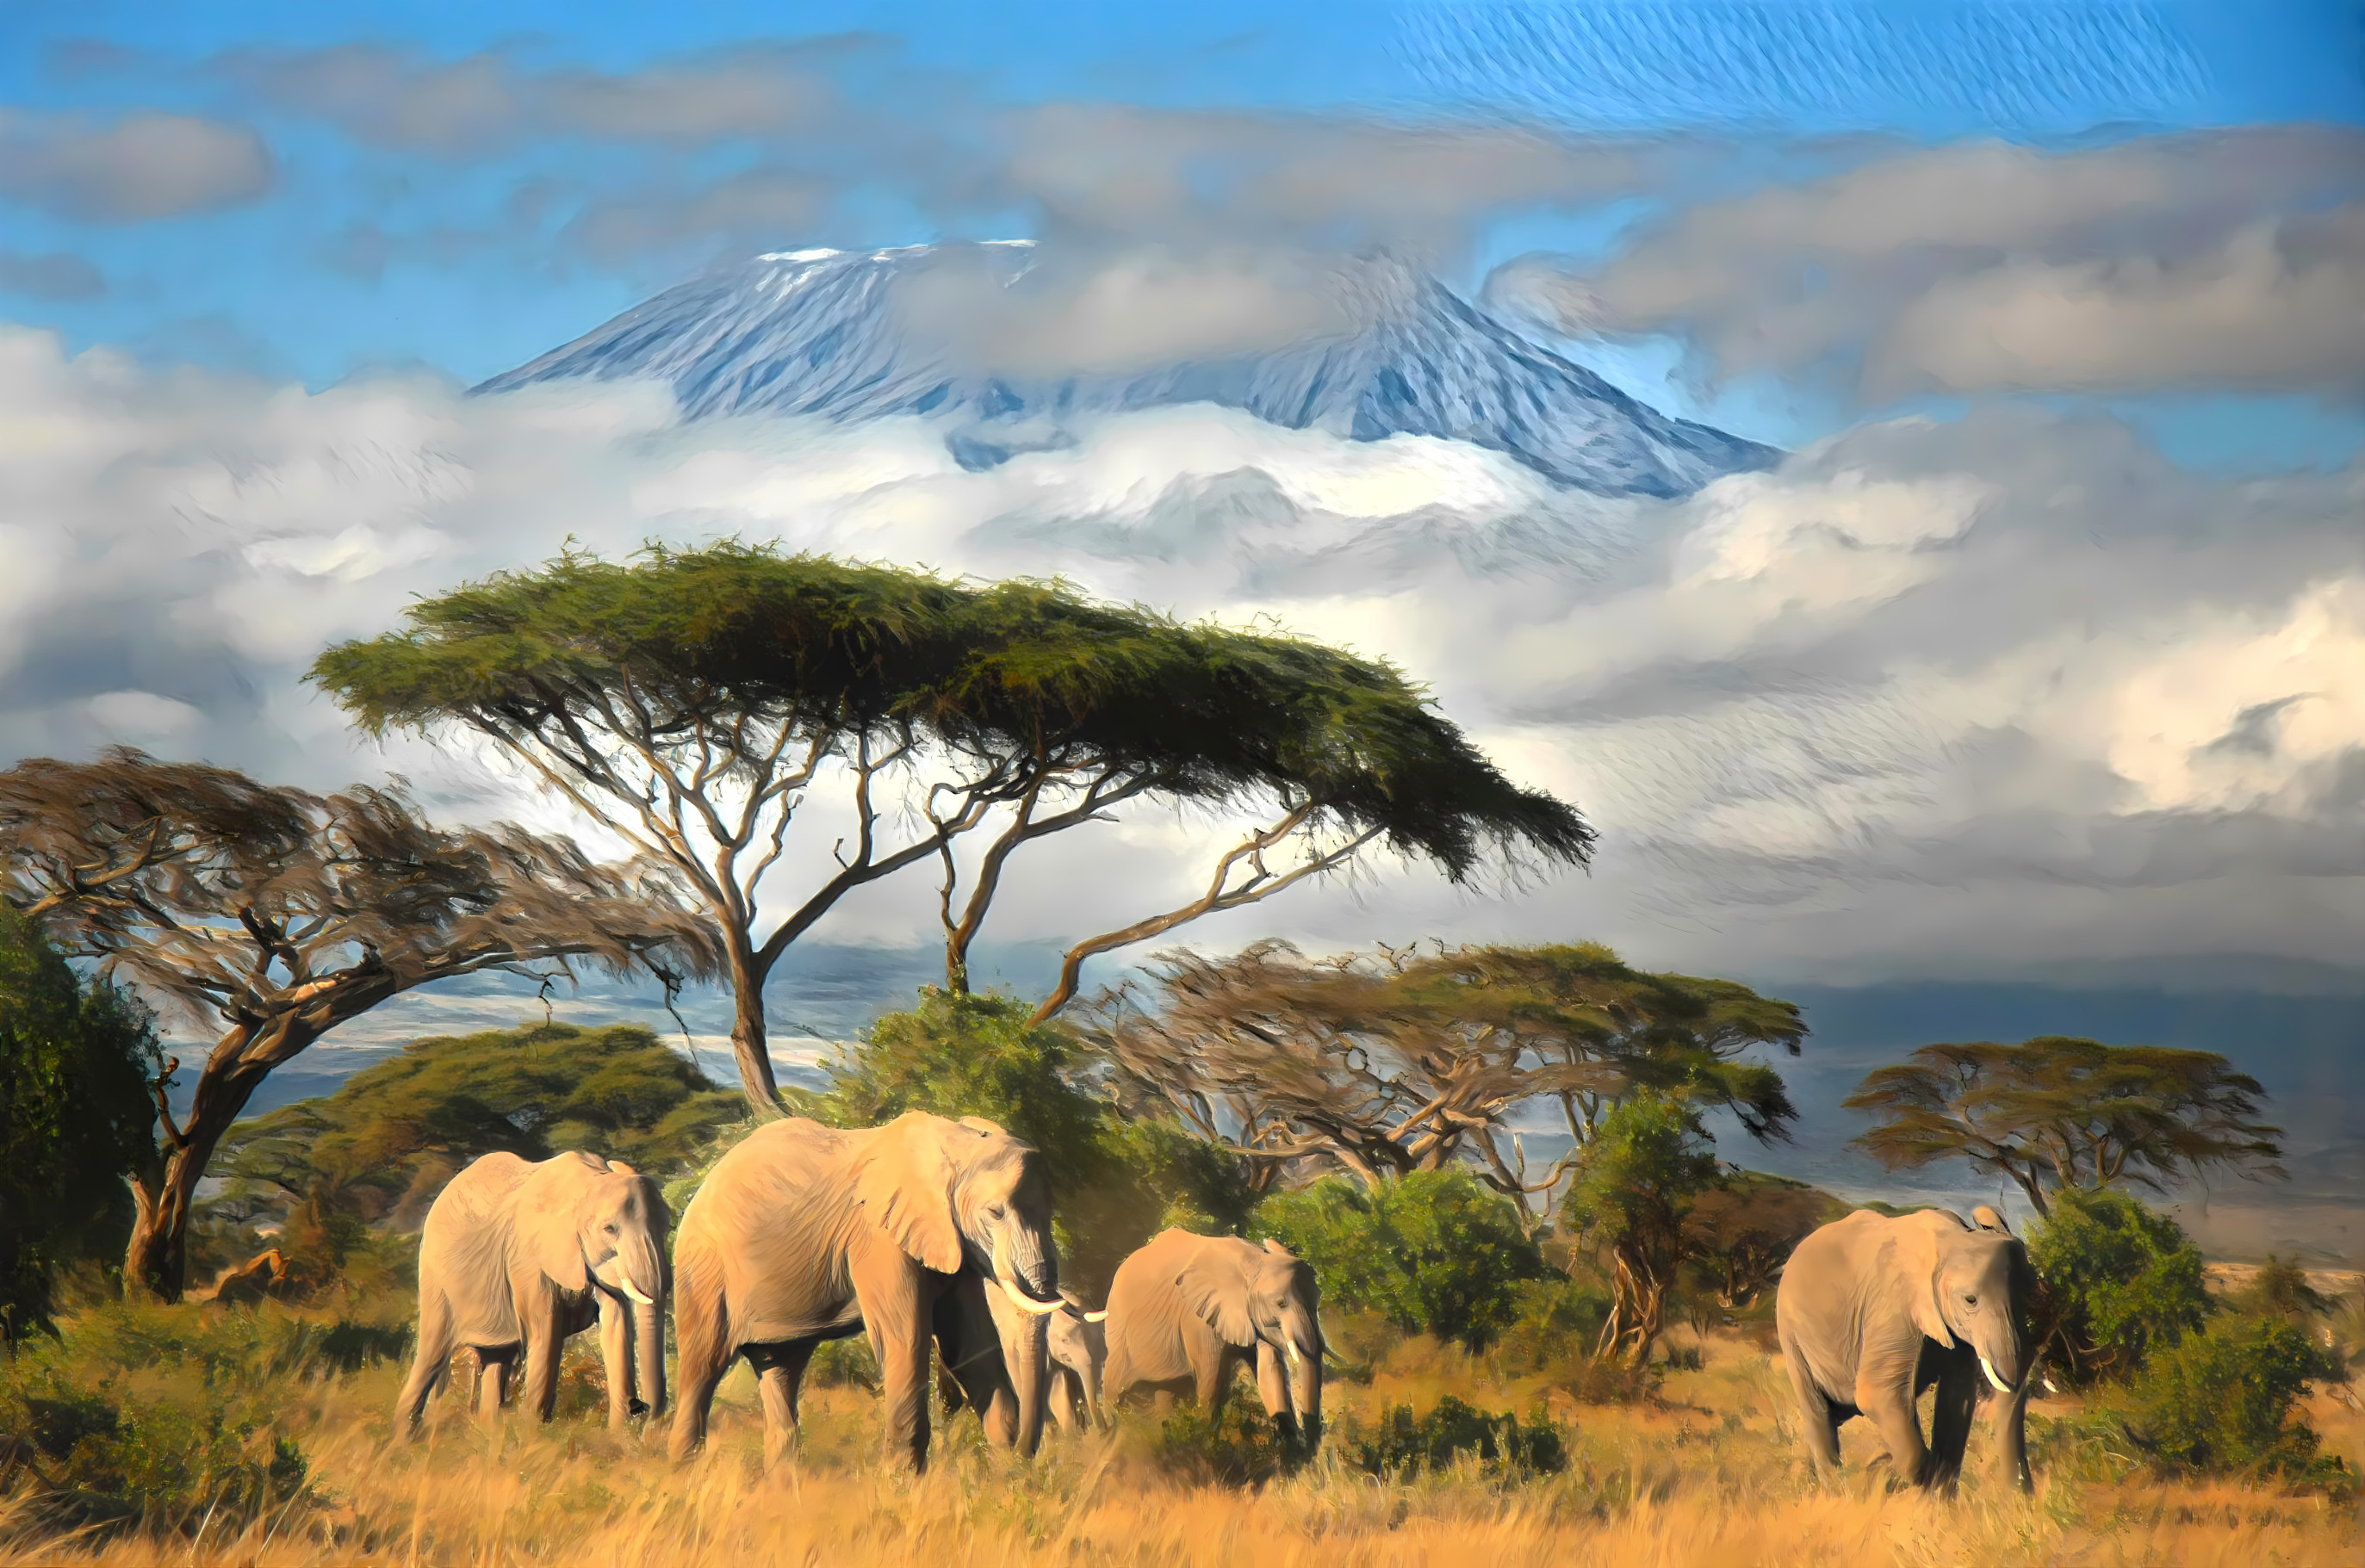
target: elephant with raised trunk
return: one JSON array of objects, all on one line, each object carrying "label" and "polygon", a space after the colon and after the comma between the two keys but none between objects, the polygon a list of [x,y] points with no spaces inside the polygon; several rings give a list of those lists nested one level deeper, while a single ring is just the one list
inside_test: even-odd
[{"label": "elephant with raised trunk", "polygon": [[[1817,1472],[1827,1479],[1839,1472],[1838,1428],[1853,1416],[1866,1416],[1878,1428],[1899,1476],[1913,1485],[1952,1492],[1959,1475],[1983,1379],[2003,1398],[1996,1418],[2006,1468],[2023,1491],[2032,1489],[2025,1458],[2024,1415],[2034,1350],[2027,1322],[2036,1278],[2023,1247],[1993,1209],[1981,1205],[1970,1223],[1947,1211],[1925,1210],[1893,1218],[1861,1210],[1812,1232],[1793,1250],[1777,1288],[1776,1315],[1778,1336]],[[1929,1441],[1922,1440],[1917,1397],[1934,1383],[1937,1391]]]},{"label": "elephant with raised trunk", "polygon": [[1048,1181],[1039,1153],[989,1121],[908,1112],[883,1127],[842,1132],[800,1117],[766,1125],[725,1154],[702,1183],[682,1218],[676,1252],[679,1399],[670,1445],[678,1460],[701,1446],[713,1391],[734,1358],[745,1354],[758,1375],[768,1463],[779,1460],[796,1438],[799,1384],[817,1345],[867,1330],[884,1385],[889,1456],[925,1469],[928,1444],[927,1370],[930,1342],[993,1437],[1031,1455],[1040,1441],[1047,1366],[1046,1317],[1060,1310]]},{"label": "elephant with raised trunk", "polygon": [[1321,1366],[1326,1349],[1318,1317],[1319,1288],[1312,1268],[1272,1239],[1262,1244],[1169,1228],[1125,1260],[1116,1271],[1108,1298],[1104,1389],[1113,1401],[1145,1384],[1162,1394],[1192,1392],[1211,1420],[1217,1415],[1237,1367],[1252,1363],[1264,1408],[1288,1436],[1310,1448],[1319,1439],[1321,1421]]},{"label": "elephant with raised trunk", "polygon": [[513,1363],[524,1361],[523,1403],[545,1422],[554,1415],[560,1353],[566,1338],[599,1322],[609,1395],[609,1425],[622,1428],[640,1409],[662,1416],[666,1404],[664,1316],[670,1285],[666,1249],[670,1216],[656,1183],[625,1164],[573,1150],[536,1163],[502,1151],[483,1156],[461,1170],[437,1197],[427,1216],[420,1245],[418,1354],[398,1402],[398,1427],[414,1427],[458,1348],[474,1350],[483,1373],[477,1394],[481,1414],[490,1418],[507,1399]]}]

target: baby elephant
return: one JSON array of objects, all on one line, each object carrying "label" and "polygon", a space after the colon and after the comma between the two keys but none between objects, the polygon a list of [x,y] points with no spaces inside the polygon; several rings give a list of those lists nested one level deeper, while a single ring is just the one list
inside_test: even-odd
[{"label": "baby elephant", "polygon": [[1063,1431],[1074,1431],[1082,1425],[1101,1426],[1104,1421],[1103,1400],[1104,1369],[1107,1357],[1106,1312],[1087,1312],[1071,1300],[1049,1321],[1048,1353],[1051,1365],[1050,1409]]},{"label": "baby elephant", "polygon": [[1310,1448],[1320,1436],[1323,1340],[1318,1316],[1318,1287],[1312,1269],[1274,1241],[1255,1242],[1168,1229],[1126,1259],[1116,1272],[1108,1299],[1104,1387],[1114,1400],[1144,1384],[1163,1392],[1192,1391],[1211,1419],[1217,1414],[1237,1366],[1253,1361],[1264,1407],[1284,1431]]},{"label": "baby elephant", "polygon": [[[1777,1288],[1776,1316],[1779,1339],[1817,1472],[1828,1478],[1839,1470],[1838,1427],[1853,1416],[1868,1417],[1881,1433],[1899,1476],[1912,1484],[1952,1491],[1960,1471],[1982,1378],[2005,1398],[1997,1417],[2007,1464],[2023,1491],[2030,1488],[2023,1429],[2032,1350],[2026,1322],[2036,1277],[2023,1249],[1993,1209],[1981,1205],[1969,1224],[1948,1211],[1925,1210],[1893,1218],[1861,1210],[1812,1232],[1793,1250]],[[1934,1383],[1937,1392],[1930,1440],[1924,1444],[1916,1408],[1917,1396]]]},{"label": "baby elephant", "polygon": [[511,1362],[524,1361],[524,1403],[544,1422],[554,1415],[560,1353],[566,1338],[599,1322],[610,1397],[610,1426],[621,1427],[640,1408],[663,1415],[665,1399],[665,1312],[670,1283],[666,1244],[671,1218],[655,1182],[629,1166],[573,1150],[535,1164],[502,1151],[484,1156],[464,1169],[434,1201],[420,1240],[419,1352],[398,1402],[398,1427],[415,1425],[456,1349],[473,1349],[483,1367],[480,1411],[490,1417],[506,1398]]}]

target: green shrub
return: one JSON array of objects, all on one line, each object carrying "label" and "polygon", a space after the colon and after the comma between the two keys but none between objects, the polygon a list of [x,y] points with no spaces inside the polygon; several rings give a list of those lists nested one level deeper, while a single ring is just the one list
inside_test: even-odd
[{"label": "green shrub", "polygon": [[1539,1246],[1527,1233],[1510,1202],[1459,1170],[1412,1172],[1367,1191],[1337,1177],[1266,1199],[1251,1225],[1251,1236],[1274,1238],[1314,1266],[1326,1304],[1379,1314],[1404,1330],[1459,1343],[1474,1354],[1486,1348],[1519,1318],[1521,1283],[1551,1277]]},{"label": "green shrub", "polygon": [[1153,1452],[1159,1466],[1193,1484],[1231,1486],[1260,1486],[1306,1457],[1283,1439],[1276,1425],[1253,1400],[1227,1398],[1219,1415],[1211,1418],[1203,1409],[1183,1406],[1161,1421]]},{"label": "green shrub", "polygon": [[264,1401],[250,1395],[223,1400],[202,1394],[195,1400],[115,1395],[107,1386],[82,1387],[56,1366],[19,1366],[0,1387],[0,1430],[22,1435],[22,1445],[12,1457],[30,1479],[33,1509],[50,1527],[107,1529],[143,1521],[150,1529],[188,1534],[207,1517],[233,1534],[252,1519],[307,1503],[307,1463],[297,1443],[271,1430]]},{"label": "green shrub", "polygon": [[1515,1288],[1513,1317],[1497,1346],[1504,1372],[1513,1374],[1541,1372],[1586,1360],[1608,1316],[1612,1302],[1608,1292],[1597,1284],[1556,1275],[1522,1282]]},{"label": "green shrub", "polygon": [[2069,1189],[2056,1196],[2050,1216],[2030,1227],[2028,1251],[2042,1281],[2040,1330],[2065,1353],[2056,1361],[2072,1386],[2088,1386],[2103,1380],[2124,1381],[2138,1372],[2150,1355],[2200,1327],[2213,1307],[2204,1288],[2202,1254],[2174,1220],[2122,1193]]},{"label": "green shrub", "polygon": [[2172,1468],[2270,1475],[2299,1483],[2345,1488],[2351,1479],[2338,1457],[2319,1454],[2319,1435],[2292,1414],[2315,1380],[2344,1381],[2345,1370],[2295,1325],[2272,1316],[2228,1316],[2158,1353],[2133,1387],[2129,1430],[2155,1459]]},{"label": "green shrub", "polygon": [[97,1255],[117,1262],[130,1228],[132,1210],[125,1175],[156,1158],[149,1081],[163,1064],[151,1017],[135,994],[102,980],[84,981],[31,922],[0,902],[0,1345],[13,1346],[29,1332],[54,1332],[57,1271],[67,1262]]},{"label": "green shrub", "polygon": [[1448,1394],[1425,1416],[1417,1417],[1411,1406],[1389,1406],[1368,1427],[1351,1418],[1339,1423],[1336,1441],[1356,1466],[1370,1474],[1384,1477],[1418,1470],[1444,1468],[1459,1454],[1473,1453],[1489,1470],[1517,1475],[1557,1473],[1567,1466],[1566,1448],[1557,1427],[1540,1413],[1525,1425],[1515,1413],[1490,1414]]},{"label": "green shrub", "polygon": [[883,1386],[870,1342],[866,1333],[824,1342],[817,1347],[807,1367],[806,1381],[817,1388],[855,1387],[876,1393]]}]

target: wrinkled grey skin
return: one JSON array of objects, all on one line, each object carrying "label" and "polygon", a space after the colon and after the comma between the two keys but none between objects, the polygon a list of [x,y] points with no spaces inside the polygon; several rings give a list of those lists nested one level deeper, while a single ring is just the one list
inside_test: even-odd
[{"label": "wrinkled grey skin", "polygon": [[1048,1349],[1052,1370],[1049,1408],[1064,1431],[1106,1425],[1103,1396],[1107,1350],[1105,1312],[1089,1313],[1071,1301],[1061,1313],[1049,1318]]},{"label": "wrinkled grey skin", "polygon": [[432,1205],[420,1238],[419,1350],[398,1402],[398,1428],[416,1427],[427,1398],[443,1382],[454,1350],[472,1349],[482,1372],[476,1392],[480,1413],[489,1419],[507,1399],[513,1363],[524,1364],[523,1403],[544,1422],[554,1415],[558,1364],[564,1339],[599,1322],[610,1397],[609,1425],[618,1428],[641,1410],[661,1416],[666,1404],[664,1316],[671,1282],[666,1257],[669,1214],[656,1183],[626,1165],[573,1150],[535,1164],[504,1152],[483,1156],[458,1173]]},{"label": "wrinkled grey skin", "polygon": [[1263,1406],[1284,1433],[1310,1447],[1318,1440],[1321,1428],[1321,1364],[1326,1346],[1318,1317],[1319,1289],[1311,1268],[1272,1240],[1262,1244],[1170,1229],[1154,1238],[1120,1265],[1109,1292],[1104,1388],[1113,1402],[1145,1385],[1161,1393],[1192,1392],[1211,1418],[1218,1413],[1237,1366],[1253,1364]]},{"label": "wrinkled grey skin", "polygon": [[[1879,1429],[1899,1476],[1918,1487],[1954,1491],[1982,1385],[1994,1384],[2005,1396],[1996,1417],[2006,1465],[2024,1491],[2031,1486],[2025,1458],[2024,1417],[2033,1349],[2026,1323],[2035,1277],[2023,1248],[1993,1210],[1981,1205],[1971,1224],[1946,1211],[1924,1211],[1891,1219],[1863,1210],[1815,1230],[1794,1249],[1777,1288],[1775,1318],[1816,1471],[1827,1480],[1839,1472],[1838,1427],[1851,1417],[1865,1415]],[[1930,1439],[1923,1441],[1916,1409],[1918,1395],[1934,1383],[1937,1391]]]},{"label": "wrinkled grey skin", "polygon": [[679,1397],[669,1448],[678,1461],[702,1445],[712,1393],[732,1361],[744,1353],[757,1373],[768,1463],[779,1461],[795,1440],[801,1378],[819,1343],[867,1331],[883,1380],[889,1458],[925,1469],[929,1439],[927,1352],[933,1339],[992,1437],[1032,1455],[1039,1441],[1048,1361],[1044,1319],[1059,1309],[1048,1182],[1038,1153],[992,1123],[912,1112],[881,1127],[841,1132],[801,1117],[768,1124],[725,1154],[701,1186],[682,1218],[676,1256]]}]

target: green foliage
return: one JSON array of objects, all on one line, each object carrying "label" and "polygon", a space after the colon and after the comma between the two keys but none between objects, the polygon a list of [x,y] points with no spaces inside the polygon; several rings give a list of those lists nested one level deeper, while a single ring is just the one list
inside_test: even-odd
[{"label": "green foliage", "polygon": [[2201,1253],[2174,1220],[2123,1193],[2068,1191],[2062,1193],[2050,1215],[2032,1226],[2025,1243],[2042,1282],[2042,1320],[2039,1327],[2064,1351],[2066,1380],[2078,1386],[2130,1377],[2158,1350],[2200,1327],[2211,1309]]},{"label": "green foliage", "polygon": [[0,902],[0,1342],[13,1346],[30,1331],[53,1331],[55,1271],[66,1260],[99,1255],[118,1258],[132,1218],[127,1175],[155,1159],[154,1109],[148,1084],[162,1064],[151,1017],[135,994],[102,980],[84,982],[29,920]]},{"label": "green foliage", "polygon": [[1063,1280],[1097,1301],[1124,1257],[1169,1224],[1238,1230],[1254,1200],[1239,1160],[1157,1119],[1125,1120],[1094,1079],[1096,1061],[1080,1050],[1071,1034],[1057,1025],[1031,1025],[1031,1007],[1005,995],[954,992],[927,986],[911,1011],[885,1015],[862,1032],[860,1044],[829,1070],[830,1088],[810,1103],[815,1118],[846,1128],[878,1126],[908,1110],[990,1119],[1042,1151],[1052,1177]]},{"label": "green foliage", "polygon": [[1712,1142],[1691,1106],[1672,1096],[1645,1092],[1616,1107],[1578,1153],[1562,1211],[1564,1223],[1606,1259],[1613,1288],[1613,1308],[1599,1346],[1604,1355],[1617,1353],[1639,1366],[1664,1324],[1666,1305],[1686,1251],[1686,1225],[1696,1198],[1720,1184]]},{"label": "green foliage", "polygon": [[806,1380],[815,1387],[854,1387],[875,1393],[884,1387],[868,1335],[858,1334],[850,1337],[826,1341],[817,1347],[808,1365]]},{"label": "green foliage", "polygon": [[1545,1278],[1522,1282],[1517,1288],[1513,1318],[1497,1347],[1505,1372],[1541,1372],[1582,1361],[1608,1319],[1613,1305],[1610,1293],[1599,1284],[1548,1271]]},{"label": "green foliage", "polygon": [[1334,1440],[1358,1468],[1373,1476],[1391,1477],[1423,1469],[1443,1469],[1461,1454],[1474,1454],[1485,1469],[1513,1475],[1555,1474],[1567,1467],[1566,1447],[1557,1426],[1540,1412],[1524,1424],[1515,1412],[1488,1413],[1447,1394],[1425,1416],[1417,1417],[1410,1405],[1386,1407],[1371,1425],[1342,1419]]},{"label": "green foliage", "polygon": [[1194,1406],[1182,1406],[1160,1422],[1153,1451],[1160,1466],[1193,1484],[1243,1487],[1261,1485],[1306,1459],[1299,1446],[1285,1440],[1275,1424],[1253,1400],[1232,1396],[1214,1417]]},{"label": "green foliage", "polygon": [[140,1522],[160,1533],[190,1533],[211,1513],[209,1530],[235,1534],[259,1517],[282,1518],[310,1504],[305,1457],[277,1424],[291,1383],[398,1361],[408,1348],[408,1331],[361,1324],[134,1303],[95,1306],[63,1326],[62,1338],[33,1346],[0,1368],[0,1447],[25,1466],[36,1515],[50,1525],[106,1529]]},{"label": "green foliage", "polygon": [[1541,1252],[1510,1203],[1463,1172],[1448,1170],[1412,1172],[1367,1191],[1337,1177],[1267,1199],[1254,1215],[1250,1235],[1276,1238],[1315,1268],[1326,1302],[1347,1311],[1373,1311],[1407,1332],[1424,1332],[1477,1353],[1495,1340],[1519,1318],[1520,1283],[1550,1277]]},{"label": "green foliage", "polygon": [[697,1068],[650,1031],[633,1024],[593,1028],[550,1023],[512,1030],[413,1040],[398,1056],[355,1072],[332,1095],[297,1103],[237,1125],[216,1157],[226,1188],[207,1208],[212,1218],[241,1223],[286,1209],[283,1250],[319,1266],[342,1266],[378,1225],[416,1226],[443,1185],[472,1159],[499,1150],[537,1160],[574,1148],[623,1160],[656,1177],[689,1162],[715,1133],[745,1115],[744,1100],[714,1087]]},{"label": "green foliage", "polygon": [[2296,1260],[2285,1260],[2271,1253],[2251,1280],[2231,1297],[2229,1305],[2244,1312],[2300,1322],[2331,1314],[2337,1306],[2336,1301],[2320,1294],[2309,1284],[2306,1272]]},{"label": "green foliage", "polygon": [[2345,1381],[2345,1370],[2299,1327],[2278,1317],[2229,1314],[2154,1354],[2133,1387],[2129,1430],[2157,1460],[2169,1466],[2204,1472],[2242,1472],[2344,1490],[2352,1489],[2354,1479],[2338,1457],[2320,1454],[2318,1434],[2292,1414],[2315,1380]]}]

